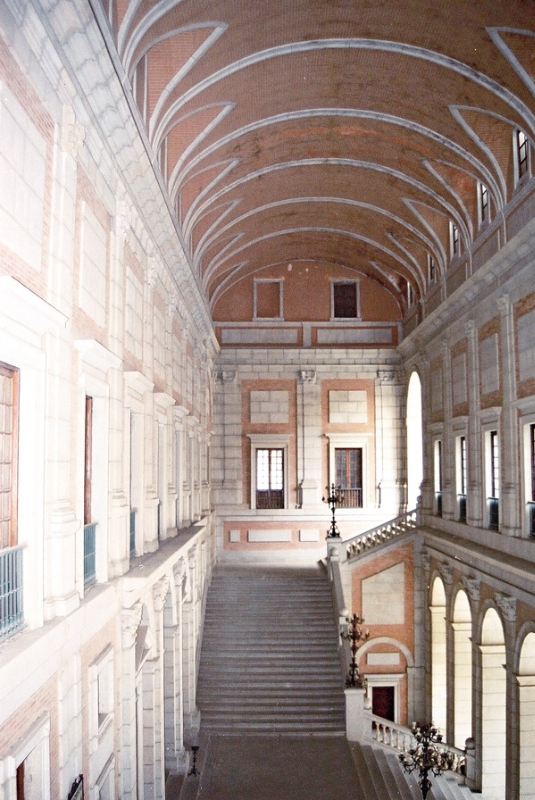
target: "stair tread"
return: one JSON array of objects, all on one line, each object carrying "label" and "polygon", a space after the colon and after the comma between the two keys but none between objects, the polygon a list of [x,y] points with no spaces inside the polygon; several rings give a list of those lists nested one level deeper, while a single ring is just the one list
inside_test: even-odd
[{"label": "stair tread", "polygon": [[[338,655],[338,639],[327,578],[320,571],[245,569],[234,568],[215,571],[208,594],[201,654],[197,698],[201,712],[202,725],[211,731],[231,732],[342,732],[345,727],[345,704]],[[306,633],[302,625],[306,619]]]}]

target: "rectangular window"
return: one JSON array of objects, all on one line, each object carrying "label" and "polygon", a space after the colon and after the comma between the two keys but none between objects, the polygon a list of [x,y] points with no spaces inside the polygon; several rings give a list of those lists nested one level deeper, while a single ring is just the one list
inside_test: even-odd
[{"label": "rectangular window", "polygon": [[19,374],[17,370],[4,364],[0,364],[0,549],[9,547],[17,544],[17,491],[18,469],[18,408]]},{"label": "rectangular window", "polygon": [[362,448],[335,448],[335,468],[336,472],[335,481],[335,485],[341,488],[343,495],[343,500],[339,507],[346,508],[361,508],[363,505],[363,488],[362,484],[363,472],[363,461]]},{"label": "rectangular window", "polygon": [[452,258],[460,254],[460,234],[459,229],[454,223],[450,221],[450,253]]},{"label": "rectangular window", "polygon": [[482,183],[478,181],[478,195],[479,217],[479,221],[481,225],[489,221],[490,217],[489,197],[489,193],[487,187]]},{"label": "rectangular window", "polygon": [[428,253],[428,282],[431,284],[436,282],[437,276],[437,268],[435,259]]},{"label": "rectangular window", "polygon": [[467,467],[466,444],[466,437],[462,435],[459,439],[459,479],[458,483],[459,493],[458,497],[459,505],[459,521],[466,522],[466,504],[467,482]]},{"label": "rectangular window", "polygon": [[489,509],[489,528],[495,530],[499,530],[499,480],[500,474],[498,433],[494,430],[489,432],[489,495],[488,499]]},{"label": "rectangular window", "polygon": [[273,509],[284,508],[284,449],[280,448],[256,449],[256,509]]},{"label": "rectangular window", "polygon": [[147,56],[145,55],[140,59],[132,80],[132,91],[143,120],[147,123],[148,111],[147,70]]},{"label": "rectangular window", "polygon": [[283,319],[283,280],[254,280],[254,315],[255,319]]},{"label": "rectangular window", "polygon": [[529,427],[529,438],[530,460],[530,480],[528,505],[529,523],[529,533],[531,537],[535,536],[535,424],[531,424]]},{"label": "rectangular window", "polygon": [[332,281],[331,285],[332,289],[332,318],[360,318],[359,285],[358,281]]},{"label": "rectangular window", "polygon": [[521,130],[516,130],[516,135],[515,139],[516,143],[516,154],[518,178],[520,180],[524,175],[528,173],[529,167],[529,141],[525,133]]},{"label": "rectangular window", "polygon": [[434,470],[435,492],[435,507],[437,516],[442,516],[442,440],[436,440],[434,450]]},{"label": "rectangular window", "polygon": [[167,181],[168,159],[168,141],[167,136],[163,141],[159,149],[158,154],[158,164],[163,178]]},{"label": "rectangular window", "polygon": [[93,397],[85,396],[85,435],[84,458],[84,587],[90,586],[96,579],[96,524],[92,522],[92,450],[93,416]]}]

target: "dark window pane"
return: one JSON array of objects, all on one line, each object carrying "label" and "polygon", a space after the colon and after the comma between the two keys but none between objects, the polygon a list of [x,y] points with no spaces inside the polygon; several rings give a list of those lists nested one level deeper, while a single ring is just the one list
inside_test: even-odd
[{"label": "dark window pane", "polygon": [[356,318],[358,315],[357,286],[357,282],[334,282],[333,288],[334,317],[343,318]]}]

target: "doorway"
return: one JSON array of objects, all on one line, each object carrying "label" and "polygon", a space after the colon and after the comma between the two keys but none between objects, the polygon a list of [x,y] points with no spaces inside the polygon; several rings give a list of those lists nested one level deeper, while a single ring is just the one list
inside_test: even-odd
[{"label": "doorway", "polygon": [[395,686],[372,686],[372,714],[381,718],[395,722]]}]

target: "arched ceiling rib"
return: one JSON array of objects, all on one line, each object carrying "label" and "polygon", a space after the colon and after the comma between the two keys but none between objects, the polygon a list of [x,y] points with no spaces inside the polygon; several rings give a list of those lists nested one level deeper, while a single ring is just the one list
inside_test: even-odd
[{"label": "arched ceiling rib", "polygon": [[510,199],[512,184],[511,142],[516,128],[535,138],[535,13],[526,0],[358,0],[252,0],[116,0],[117,48],[159,160],[193,269],[212,304],[241,279],[291,262],[316,263],[327,272],[334,268],[368,276],[393,293],[402,309],[407,281],[419,297],[426,292],[428,256],[444,271],[448,263],[448,233],[450,221],[459,229],[463,247],[469,247],[478,232],[478,182],[488,188],[491,213],[496,215]]}]

